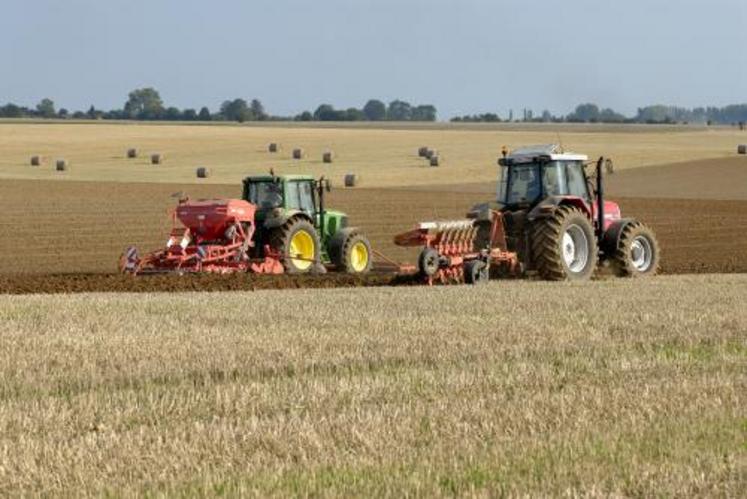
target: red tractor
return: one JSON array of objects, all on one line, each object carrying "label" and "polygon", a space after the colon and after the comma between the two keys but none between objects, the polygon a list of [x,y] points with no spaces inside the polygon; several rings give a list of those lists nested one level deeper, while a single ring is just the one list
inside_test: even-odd
[{"label": "red tractor", "polygon": [[[427,282],[466,281],[476,283],[487,279],[489,269],[497,265],[510,274],[517,275],[532,272],[547,280],[582,280],[590,278],[600,263],[611,266],[618,276],[648,276],[658,272],[660,256],[659,246],[651,229],[635,219],[623,218],[618,204],[604,199],[603,173],[611,170],[611,162],[600,158],[592,175],[587,175],[588,156],[563,152],[558,145],[526,147],[509,153],[505,150],[499,161],[502,172],[496,201],[475,206],[464,221],[421,224],[416,230],[395,237],[396,244],[408,246],[423,245],[419,261],[419,272]],[[457,223],[468,232],[455,248],[451,235]]]}]

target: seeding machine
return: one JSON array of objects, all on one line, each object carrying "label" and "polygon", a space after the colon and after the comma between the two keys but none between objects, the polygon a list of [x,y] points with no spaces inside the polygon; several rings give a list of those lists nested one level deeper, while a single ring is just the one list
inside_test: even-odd
[{"label": "seeding machine", "polygon": [[243,200],[180,200],[175,212],[175,224],[165,248],[140,257],[135,248],[127,248],[120,265],[123,271],[138,274],[165,272],[221,272],[290,273],[338,271],[361,275],[372,270],[374,254],[378,257],[377,268],[412,275],[423,283],[485,283],[491,275],[520,277],[533,274],[548,280],[588,280],[599,265],[608,266],[621,276],[647,276],[657,273],[660,257],[659,246],[652,230],[637,220],[622,217],[619,205],[604,198],[604,174],[612,172],[612,162],[603,158],[591,163],[585,155],[564,152],[559,146],[551,145],[504,151],[499,161],[502,172],[496,201],[473,206],[465,219],[424,223],[393,238],[396,245],[421,248],[417,266],[397,264],[373,249],[361,231],[349,226],[346,214],[324,208],[324,194],[330,186],[324,178],[317,180],[307,176],[274,176],[245,178]]}]

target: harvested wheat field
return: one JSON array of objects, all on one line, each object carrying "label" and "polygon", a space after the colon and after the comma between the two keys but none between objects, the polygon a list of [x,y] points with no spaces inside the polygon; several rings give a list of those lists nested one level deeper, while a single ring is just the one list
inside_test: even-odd
[{"label": "harvested wheat field", "polygon": [[[296,126],[285,123],[273,126],[181,125],[118,123],[40,124],[0,122],[0,178],[53,179],[100,181],[184,183],[202,182],[237,185],[246,173],[266,172],[271,166],[279,173],[302,172],[329,176],[340,186],[345,173],[352,172],[362,175],[368,187],[391,187],[452,183],[456,177],[463,182],[487,182],[496,180],[496,162],[502,146],[516,147],[529,144],[562,142],[567,149],[587,153],[592,158],[602,155],[613,157],[619,170],[682,161],[735,156],[735,146],[743,137],[738,130],[726,127],[590,126],[551,125],[541,126],[500,125],[496,126],[434,124],[404,127],[395,125],[360,126],[337,124],[332,129],[316,125]],[[76,167],[68,172],[57,172],[52,168],[33,168],[28,165],[31,155],[66,158]],[[430,168],[418,155],[418,146],[429,144],[449,161],[442,168]],[[210,179],[196,179],[194,173],[197,166],[211,167]],[[306,159],[293,161],[291,152],[302,147],[308,154]],[[322,152],[335,150],[335,163],[322,163]],[[151,165],[151,153],[160,153],[167,159],[162,165]],[[268,143],[281,143],[285,146],[279,153],[268,153]],[[134,159],[126,157],[132,147],[143,153]]]},{"label": "harvested wheat field", "polygon": [[259,291],[254,293],[104,294],[0,297],[0,376],[2,380],[0,491],[1,495],[146,495],[407,495],[430,496],[528,494],[533,495],[740,496],[747,486],[747,404],[747,308],[747,276],[673,276],[641,281],[615,280],[568,284],[504,281],[481,287],[421,287],[310,291]]}]

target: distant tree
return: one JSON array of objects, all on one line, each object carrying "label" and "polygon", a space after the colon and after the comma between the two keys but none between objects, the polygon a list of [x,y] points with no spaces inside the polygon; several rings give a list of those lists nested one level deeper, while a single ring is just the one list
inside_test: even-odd
[{"label": "distant tree", "polygon": [[605,108],[600,111],[599,116],[599,121],[605,123],[621,123],[625,121],[626,117],[621,114],[616,112],[610,108]]},{"label": "distant tree", "polygon": [[76,111],[72,114],[72,118],[75,119],[83,119],[87,118],[87,114],[82,111]]},{"label": "distant tree", "polygon": [[387,112],[386,106],[381,100],[371,99],[365,104],[363,108],[363,112],[367,120],[374,121],[378,121],[385,120]]},{"label": "distant tree", "polygon": [[551,113],[547,110],[543,110],[541,117],[541,121],[544,122],[548,122],[553,121],[553,117]]},{"label": "distant tree", "polygon": [[362,110],[352,107],[344,111],[344,121],[366,121],[366,116]]},{"label": "distant tree", "polygon": [[125,114],[132,119],[136,119],[151,120],[160,118],[163,112],[163,103],[159,93],[152,86],[147,88],[137,89],[129,93],[128,99],[124,107]]},{"label": "distant tree", "polygon": [[57,114],[59,118],[60,118],[64,119],[68,117],[69,113],[69,112],[66,108],[63,108],[59,109]]},{"label": "distant tree", "polygon": [[314,117],[312,113],[308,111],[304,111],[297,116],[295,118],[296,121],[313,121]]},{"label": "distant tree", "polygon": [[37,104],[36,109],[37,113],[42,117],[47,118],[51,118],[56,115],[54,102],[48,98],[44,98]]},{"label": "distant tree", "polygon": [[11,103],[8,103],[0,109],[0,116],[8,118],[18,118],[23,116],[23,111],[21,107]]},{"label": "distant tree", "polygon": [[412,117],[412,109],[411,105],[407,102],[399,100],[393,100],[389,105],[387,111],[387,119],[394,121],[409,121]]},{"label": "distant tree", "polygon": [[598,106],[595,104],[587,103],[585,104],[581,104],[577,106],[574,112],[567,116],[567,120],[571,122],[595,122],[599,121],[600,113]]},{"label": "distant tree", "polygon": [[182,113],[178,108],[174,107],[168,107],[162,114],[163,119],[171,121],[177,121],[182,119]]},{"label": "distant tree", "polygon": [[411,118],[414,121],[436,121],[437,117],[437,112],[435,106],[431,105],[418,105],[412,109]]},{"label": "distant tree", "polygon": [[221,107],[220,113],[227,121],[234,121],[243,122],[253,120],[253,115],[251,110],[244,99],[238,98],[237,99],[225,101]]},{"label": "distant tree", "polygon": [[210,121],[212,118],[211,114],[208,108],[204,106],[200,109],[200,110],[197,117],[201,121]]},{"label": "distant tree", "polygon": [[255,120],[265,121],[268,117],[263,105],[258,99],[253,99],[250,104],[250,109]]},{"label": "distant tree", "polygon": [[189,109],[185,109],[182,113],[182,119],[186,121],[196,121],[197,119],[197,113],[194,109],[188,108]]},{"label": "distant tree", "polygon": [[339,113],[335,110],[333,106],[328,104],[322,104],[317,108],[313,114],[314,120],[319,121],[336,121],[339,117]]},{"label": "distant tree", "polygon": [[87,112],[87,117],[90,119],[95,119],[97,115],[97,112],[94,106],[92,105],[91,105]]}]

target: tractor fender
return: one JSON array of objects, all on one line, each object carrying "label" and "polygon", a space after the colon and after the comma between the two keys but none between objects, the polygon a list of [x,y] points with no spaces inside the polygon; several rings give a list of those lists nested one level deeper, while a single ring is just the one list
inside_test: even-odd
[{"label": "tractor fender", "polygon": [[277,216],[270,216],[266,218],[263,224],[265,228],[270,229],[279,227],[283,225],[292,218],[303,218],[315,225],[312,219],[305,211],[295,209],[291,210],[282,210],[281,214]]},{"label": "tractor fender", "polygon": [[552,216],[556,209],[563,205],[570,205],[578,208],[590,218],[592,215],[589,207],[584,200],[579,197],[573,196],[549,196],[543,200],[528,213],[528,220],[532,221]]},{"label": "tractor fender", "polygon": [[632,218],[623,218],[614,221],[608,226],[603,235],[600,248],[604,254],[609,255],[614,253],[617,249],[622,233],[626,226],[637,221]]}]

